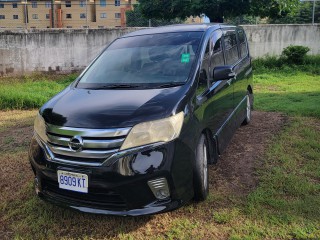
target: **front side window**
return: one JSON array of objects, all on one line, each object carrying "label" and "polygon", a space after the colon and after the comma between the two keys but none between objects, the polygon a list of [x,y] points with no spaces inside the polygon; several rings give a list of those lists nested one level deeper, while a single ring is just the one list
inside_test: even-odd
[{"label": "front side window", "polygon": [[17,3],[12,3],[12,7],[15,8],[17,8]]},{"label": "front side window", "polygon": [[208,78],[209,72],[208,74],[209,69],[210,59],[210,40],[208,40],[208,42],[206,44],[205,52],[201,61],[201,65],[199,74],[198,87],[196,91],[196,95],[198,96],[204,93],[208,88]]},{"label": "front side window", "polygon": [[65,1],[65,6],[67,7],[71,7],[71,1]]},{"label": "front side window", "polygon": [[37,8],[37,2],[33,1],[35,2],[32,2],[32,8]]},{"label": "front side window", "polygon": [[239,59],[238,50],[237,39],[236,34],[234,30],[227,30],[224,34],[224,41],[226,57],[226,64],[228,65],[232,65],[236,63]]},{"label": "front side window", "polygon": [[46,14],[45,17],[46,15],[46,19],[50,19],[50,14]]},{"label": "front side window", "polygon": [[73,18],[72,17],[72,14],[66,14],[66,18],[69,19]]},{"label": "front side window", "polygon": [[220,30],[216,30],[218,31],[215,31],[211,38],[211,43],[210,70],[209,74],[210,72],[209,78],[210,82],[213,82],[213,69],[218,66],[222,66],[225,65],[224,56],[222,48],[222,31]]},{"label": "front side window", "polygon": [[107,18],[107,14],[105,13],[100,13],[100,18]]},{"label": "front side window", "polygon": [[184,84],[187,80],[193,64],[196,58],[196,55],[203,32],[182,32],[178,33],[167,33],[146,35],[121,38],[112,43],[92,65],[87,69],[76,86],[80,88],[106,88],[116,86],[145,87],[147,88],[161,86],[167,84]]},{"label": "front side window", "polygon": [[51,8],[51,2],[47,1],[45,4],[45,8]]},{"label": "front side window", "polygon": [[5,19],[5,15],[0,15],[0,19]]},{"label": "front side window", "polygon": [[80,13],[80,17],[81,19],[86,18],[86,14],[84,13]]},{"label": "front side window", "polygon": [[0,3],[0,8],[4,8],[4,4],[2,3]]},{"label": "front side window", "polygon": [[38,19],[38,14],[32,14],[32,19]]},{"label": "front side window", "polygon": [[120,0],[115,0],[115,6],[120,6]]},{"label": "front side window", "polygon": [[115,13],[115,18],[121,18],[121,13]]},{"label": "front side window", "polygon": [[18,15],[13,15],[13,19],[18,19]]}]

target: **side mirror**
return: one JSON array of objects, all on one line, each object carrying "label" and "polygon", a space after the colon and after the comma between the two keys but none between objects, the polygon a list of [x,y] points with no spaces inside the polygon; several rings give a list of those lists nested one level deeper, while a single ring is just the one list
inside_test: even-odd
[{"label": "side mirror", "polygon": [[236,73],[233,71],[232,67],[228,66],[218,66],[213,69],[213,79],[214,81],[223,80],[228,80],[232,78],[236,77]]}]

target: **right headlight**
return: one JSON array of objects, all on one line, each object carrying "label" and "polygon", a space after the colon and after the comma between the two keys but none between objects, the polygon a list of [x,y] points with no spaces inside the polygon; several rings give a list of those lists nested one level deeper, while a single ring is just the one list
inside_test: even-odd
[{"label": "right headlight", "polygon": [[148,122],[140,123],[134,126],[129,133],[121,147],[120,150],[122,150],[149,144],[160,142],[168,142],[173,140],[179,136],[182,126],[184,118],[184,114],[185,113],[181,112],[173,116],[163,119]]},{"label": "right headlight", "polygon": [[42,116],[38,113],[38,114],[34,122],[34,130],[37,134],[42,140],[46,140],[47,139],[46,130],[46,126],[45,121]]}]

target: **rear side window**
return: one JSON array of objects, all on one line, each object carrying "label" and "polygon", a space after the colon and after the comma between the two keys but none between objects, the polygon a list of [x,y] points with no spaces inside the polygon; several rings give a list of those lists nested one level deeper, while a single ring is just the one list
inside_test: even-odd
[{"label": "rear side window", "polygon": [[248,55],[248,50],[246,38],[245,34],[243,30],[244,29],[237,29],[238,35],[239,44],[240,48],[240,57],[243,58]]},{"label": "rear side window", "polygon": [[235,31],[231,30],[233,31],[226,31],[224,36],[224,40],[226,57],[226,64],[228,65],[232,65],[236,63],[239,59],[238,50],[237,40]]}]

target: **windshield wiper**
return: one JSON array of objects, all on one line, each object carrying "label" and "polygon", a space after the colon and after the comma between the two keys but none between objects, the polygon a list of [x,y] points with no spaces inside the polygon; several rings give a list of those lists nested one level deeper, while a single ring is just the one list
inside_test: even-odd
[{"label": "windshield wiper", "polygon": [[115,89],[120,88],[118,89],[123,88],[137,88],[142,87],[138,85],[122,84],[107,84],[109,85],[105,85],[100,88],[105,89]]},{"label": "windshield wiper", "polygon": [[186,84],[183,82],[175,82],[171,83],[167,83],[160,85],[158,85],[158,87],[163,88],[171,87],[180,86]]}]

